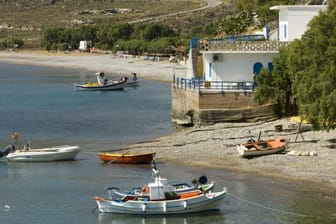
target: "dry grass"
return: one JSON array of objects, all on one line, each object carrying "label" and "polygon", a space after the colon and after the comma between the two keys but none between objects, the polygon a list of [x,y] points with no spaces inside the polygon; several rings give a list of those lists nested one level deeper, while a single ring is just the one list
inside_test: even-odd
[{"label": "dry grass", "polygon": [[[227,3],[213,8],[205,9],[201,11],[185,13],[186,11],[204,6],[207,2],[204,0],[87,0],[83,1],[79,0],[53,0],[55,4],[50,4],[51,0],[24,0],[0,1],[0,42],[9,39],[22,39],[25,43],[25,47],[30,48],[35,48],[41,45],[42,30],[48,27],[54,27],[75,28],[87,24],[97,24],[121,22],[127,22],[131,23],[135,21],[144,20],[146,23],[151,22],[158,22],[167,25],[181,33],[187,33],[195,27],[203,27],[221,18],[229,13],[232,9],[231,0],[223,1]],[[175,15],[173,13],[184,12]],[[168,14],[171,16],[161,17]]]},{"label": "dry grass", "polygon": [[[34,29],[45,26],[59,26],[70,27],[79,22],[89,23],[114,22],[120,21],[127,22],[143,18],[197,8],[202,4],[202,0],[109,0],[103,0],[97,1],[93,0],[81,1],[67,1],[59,0],[52,4],[47,4],[42,1],[27,0],[23,3],[19,4],[20,1],[7,1],[3,3],[0,2],[0,20],[2,25],[7,25],[17,29],[21,29],[26,27]],[[105,13],[100,10],[116,10],[116,13]]]}]

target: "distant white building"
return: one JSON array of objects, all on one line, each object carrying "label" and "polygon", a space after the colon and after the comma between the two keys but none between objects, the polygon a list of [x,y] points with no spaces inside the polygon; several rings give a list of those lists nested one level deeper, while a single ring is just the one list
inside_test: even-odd
[{"label": "distant white building", "polygon": [[88,52],[92,45],[92,42],[91,41],[83,40],[81,42],[80,40],[79,47],[79,51],[84,52]]},{"label": "distant white building", "polygon": [[295,39],[300,39],[302,35],[307,29],[308,24],[310,20],[320,12],[327,9],[327,5],[277,5],[279,6],[274,6],[269,9],[274,10],[279,10],[279,18],[278,41],[292,41]]}]

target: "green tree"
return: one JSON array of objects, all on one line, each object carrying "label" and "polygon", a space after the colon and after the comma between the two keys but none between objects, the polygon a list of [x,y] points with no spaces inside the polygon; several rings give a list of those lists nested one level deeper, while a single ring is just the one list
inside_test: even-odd
[{"label": "green tree", "polygon": [[291,86],[292,86],[287,66],[288,51],[285,47],[279,50],[279,55],[273,59],[273,70],[269,71],[268,69],[264,69],[257,77],[258,86],[255,93],[255,98],[256,102],[260,104],[264,104],[270,102],[274,102],[274,113],[279,117],[288,115],[292,114],[295,107],[293,107],[292,96]]},{"label": "green tree", "polygon": [[252,22],[252,18],[249,13],[245,11],[242,11],[237,13],[226,16],[223,20],[219,22],[217,32],[220,33],[224,33],[227,35],[238,35],[244,32],[251,23]]},{"label": "green tree", "polygon": [[126,40],[130,39],[131,36],[134,31],[133,25],[132,27],[131,25],[126,23],[127,24],[120,24],[118,27],[118,39],[122,39]]},{"label": "green tree", "polygon": [[262,69],[258,75],[256,75],[257,88],[254,94],[254,97],[257,103],[262,104],[266,104],[268,103],[275,97],[274,94],[272,83],[273,83],[273,77],[269,69]]},{"label": "green tree", "polygon": [[158,24],[150,24],[146,26],[143,32],[143,38],[150,41],[153,40],[157,40],[163,37],[174,36],[177,34],[171,29],[167,26],[162,25]]},{"label": "green tree", "polygon": [[54,43],[58,43],[58,30],[60,29],[56,28],[48,28],[43,31],[43,38],[44,46],[46,46],[47,50],[48,50],[52,49],[50,48]]},{"label": "green tree", "polygon": [[137,55],[141,55],[144,52],[146,44],[145,41],[136,39],[127,40],[123,40],[121,39],[117,41],[114,46],[114,51],[118,51],[122,50],[123,51],[127,51],[131,54]]},{"label": "green tree", "polygon": [[288,61],[288,67],[293,80],[293,93],[297,101],[300,115],[307,119],[311,123],[315,129],[323,129],[328,130],[336,128],[336,39],[336,26],[335,21],[336,17],[335,0],[331,0],[329,4],[328,10],[313,18],[309,25],[309,27],[300,40],[296,40],[290,45]]},{"label": "green tree", "polygon": [[300,0],[271,0],[273,1],[265,0],[235,0],[233,6],[234,4],[234,9],[238,12],[245,11],[249,13],[256,13],[258,16],[258,18],[261,23],[261,25],[265,25],[268,22],[273,21],[277,19],[278,14],[276,11],[270,10],[270,7],[276,5],[293,5],[300,2]]},{"label": "green tree", "polygon": [[118,39],[118,28],[116,25],[112,24],[104,24],[100,26],[99,27],[97,31],[97,36],[98,42],[97,46],[102,49],[112,49],[113,46],[115,41]]}]

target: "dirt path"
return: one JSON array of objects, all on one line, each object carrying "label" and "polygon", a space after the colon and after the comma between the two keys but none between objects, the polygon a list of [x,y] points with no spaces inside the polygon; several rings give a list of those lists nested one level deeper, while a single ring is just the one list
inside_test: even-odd
[{"label": "dirt path", "polygon": [[191,10],[176,12],[163,15],[159,16],[151,17],[143,19],[131,21],[128,23],[133,23],[146,22],[148,21],[161,19],[165,18],[172,17],[185,14],[187,13],[200,11],[206,9],[215,7],[220,5],[224,3],[220,0],[207,0],[205,4],[199,8]]}]

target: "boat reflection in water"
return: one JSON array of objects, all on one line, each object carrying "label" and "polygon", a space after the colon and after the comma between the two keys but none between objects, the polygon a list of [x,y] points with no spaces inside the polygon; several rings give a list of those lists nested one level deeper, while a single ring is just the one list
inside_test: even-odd
[{"label": "boat reflection in water", "polygon": [[219,210],[212,210],[214,211],[201,212],[185,215],[186,214],[176,215],[169,215],[165,216],[159,215],[149,216],[129,215],[123,214],[101,213],[98,214],[98,224],[132,224],[136,223],[143,224],[182,224],[205,223],[225,223],[225,219],[223,213]]}]

